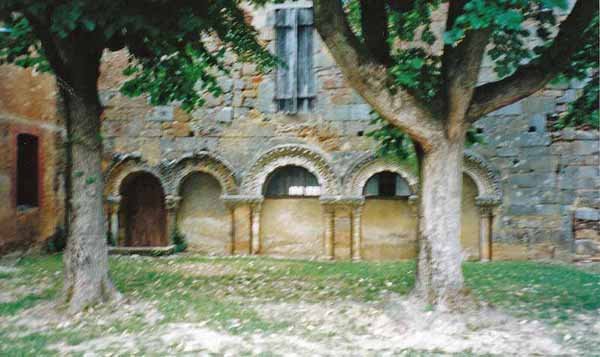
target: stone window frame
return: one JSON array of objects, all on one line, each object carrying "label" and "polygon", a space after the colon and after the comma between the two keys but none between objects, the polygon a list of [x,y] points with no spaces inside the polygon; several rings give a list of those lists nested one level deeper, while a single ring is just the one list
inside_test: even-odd
[{"label": "stone window frame", "polygon": [[339,195],[341,191],[338,177],[325,155],[305,146],[301,145],[286,144],[274,147],[259,155],[258,157],[246,172],[242,182],[241,191],[243,195],[258,197],[262,197],[264,185],[268,176],[278,168],[286,166],[298,166],[304,168],[316,177],[321,187],[321,196],[328,196]]}]

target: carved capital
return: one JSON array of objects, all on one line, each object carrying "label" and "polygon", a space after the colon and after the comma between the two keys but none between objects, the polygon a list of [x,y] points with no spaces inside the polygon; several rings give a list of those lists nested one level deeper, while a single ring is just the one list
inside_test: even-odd
[{"label": "carved capital", "polygon": [[168,195],[165,199],[165,206],[167,210],[176,210],[178,207],[181,200],[181,198],[180,196],[176,196]]},{"label": "carved capital", "polygon": [[116,207],[118,208],[121,202],[121,198],[122,199],[120,195],[119,196],[111,195],[112,196],[108,196],[106,199],[107,204],[112,207]]},{"label": "carved capital", "polygon": [[321,196],[319,199],[323,207],[327,209],[330,207],[337,208],[335,207],[343,208],[347,207],[352,208],[359,207],[363,206],[365,201],[364,197],[360,196],[341,196]]},{"label": "carved capital", "polygon": [[260,206],[264,200],[264,197],[259,195],[222,195],[221,198],[226,206],[231,209],[243,205],[249,205],[252,207]]},{"label": "carved capital", "polygon": [[489,217],[494,215],[494,211],[495,209],[500,203],[498,200],[492,197],[477,197],[475,203],[479,210],[481,217]]}]

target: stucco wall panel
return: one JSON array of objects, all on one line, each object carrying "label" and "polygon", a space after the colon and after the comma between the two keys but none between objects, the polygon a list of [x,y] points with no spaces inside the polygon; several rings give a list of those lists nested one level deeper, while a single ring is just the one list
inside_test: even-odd
[{"label": "stucco wall panel", "polygon": [[412,258],[416,256],[416,239],[417,221],[412,212],[411,208],[406,200],[386,199],[367,199],[364,206],[362,216],[362,255],[364,259],[371,260],[391,260]]},{"label": "stucco wall panel", "polygon": [[323,255],[323,232],[322,225],[321,204],[317,198],[290,198],[281,199],[265,199],[262,205],[261,226],[262,249],[261,253],[267,255],[277,255],[293,257],[311,257]]},{"label": "stucco wall panel", "polygon": [[475,205],[478,194],[477,186],[469,176],[463,175],[462,211],[461,224],[461,241],[462,249],[466,259],[471,260],[479,260],[479,232],[480,216],[478,207]]},{"label": "stucco wall panel", "polygon": [[177,224],[179,229],[185,236],[191,250],[214,254],[229,254],[230,241],[231,219],[230,213],[221,198],[222,191],[219,182],[212,176],[202,173],[193,173],[184,180],[180,195],[182,199],[177,216]]}]

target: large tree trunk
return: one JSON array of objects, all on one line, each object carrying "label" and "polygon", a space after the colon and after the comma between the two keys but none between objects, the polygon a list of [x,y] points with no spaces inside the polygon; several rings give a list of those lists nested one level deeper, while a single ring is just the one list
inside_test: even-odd
[{"label": "large tree trunk", "polygon": [[460,137],[453,140],[437,144],[434,149],[427,152],[418,151],[420,162],[419,252],[417,267],[417,276],[415,292],[425,299],[428,304],[453,306],[461,300],[464,291],[462,268],[462,255],[460,242],[461,222],[462,169],[464,138]]},{"label": "large tree trunk", "polygon": [[100,106],[96,88],[97,68],[90,66],[71,75],[75,80],[70,83],[82,81],[81,85],[66,88],[60,92],[67,97],[63,99],[71,162],[69,175],[70,179],[70,190],[67,194],[70,199],[69,235],[64,260],[64,286],[65,300],[70,311],[76,312],[97,303],[109,300],[117,294],[108,275],[107,229],[103,204],[103,179],[101,163],[102,157],[102,142],[100,132]]}]

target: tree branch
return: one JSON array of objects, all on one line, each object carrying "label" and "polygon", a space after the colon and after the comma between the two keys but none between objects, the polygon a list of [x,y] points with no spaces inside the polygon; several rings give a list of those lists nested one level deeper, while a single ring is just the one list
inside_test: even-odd
[{"label": "tree branch", "polygon": [[[463,136],[465,127],[465,117],[473,96],[485,50],[491,36],[491,28],[467,31],[464,38],[455,46],[445,45],[442,61],[443,89],[446,111],[446,123],[447,135],[451,138]],[[451,0],[449,4],[446,28],[451,29],[455,24],[456,19],[464,12],[464,5],[468,2],[464,0]]]},{"label": "tree branch", "polygon": [[553,42],[539,58],[528,64],[521,66],[510,76],[499,81],[485,84],[476,88],[471,105],[467,113],[468,120],[475,121],[484,115],[515,102],[532,94],[544,87],[547,83],[556,77],[570,62],[572,55],[583,45],[580,39],[581,35],[589,25],[594,17],[598,15],[598,1],[592,0],[578,0],[568,17],[561,23],[558,33]]},{"label": "tree branch", "polygon": [[385,0],[360,0],[361,8],[361,24],[364,41],[367,48],[376,61],[387,66],[391,61],[390,54],[390,47],[388,43],[388,15]]},{"label": "tree branch", "polygon": [[443,140],[443,127],[430,108],[405,90],[400,89],[395,93],[391,93],[388,87],[389,79],[386,67],[378,63],[372,58],[364,45],[359,41],[351,30],[348,23],[340,0],[314,0],[314,6],[316,27],[345,77],[356,91],[385,119],[405,132],[415,141],[422,145],[424,150],[428,150],[439,140]]}]

